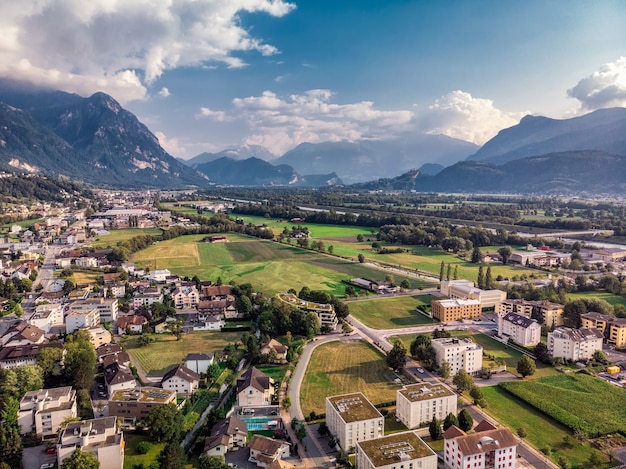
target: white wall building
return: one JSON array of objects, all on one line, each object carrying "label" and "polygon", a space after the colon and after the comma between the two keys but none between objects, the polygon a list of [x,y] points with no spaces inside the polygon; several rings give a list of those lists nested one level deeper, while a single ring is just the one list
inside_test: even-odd
[{"label": "white wall building", "polygon": [[357,442],[379,438],[384,435],[384,418],[380,413],[362,393],[345,394],[326,398],[326,423],[331,434],[335,436],[342,449],[348,451],[355,446]]},{"label": "white wall building", "polygon": [[547,347],[551,356],[555,358],[559,357],[568,360],[574,361],[591,359],[595,351],[602,350],[603,335],[599,330],[586,328],[576,329],[563,327],[559,327],[552,332],[548,333]]},{"label": "white wall building", "polygon": [[440,282],[440,292],[450,298],[457,299],[471,299],[480,301],[482,308],[486,308],[493,307],[506,299],[506,292],[497,289],[489,290],[483,290],[474,286],[473,282],[465,280],[452,280],[450,281],[444,281]]},{"label": "white wall building", "polygon": [[444,420],[449,413],[457,414],[457,398],[456,394],[444,385],[439,383],[436,384],[424,382],[415,384],[407,385],[397,391],[396,417],[409,429],[414,429],[419,427],[423,423],[430,422],[434,416],[440,420]]},{"label": "white wall building", "polygon": [[66,387],[53,388],[27,392],[20,401],[20,405],[18,415],[18,422],[21,427],[21,434],[25,434],[29,432],[34,431],[39,438],[48,436],[55,435],[64,421],[68,418],[77,417],[76,394],[70,385]]},{"label": "white wall building", "polygon": [[434,451],[424,443],[416,432],[408,432],[398,433],[367,441],[360,441],[356,443],[356,467],[360,469],[437,469],[437,457]]},{"label": "white wall building", "polygon": [[65,318],[66,330],[68,334],[73,332],[78,329],[94,327],[100,324],[100,313],[96,308],[84,310],[80,309],[68,312]]},{"label": "white wall building", "polygon": [[481,347],[468,338],[461,339],[453,338],[442,338],[438,339],[433,339],[431,343],[436,355],[438,365],[441,366],[444,360],[449,363],[451,376],[456,375],[461,368],[473,375],[477,374],[482,368],[482,359],[483,351]]},{"label": "white wall building", "polygon": [[539,343],[541,339],[541,325],[535,320],[519,314],[510,312],[502,316],[498,315],[498,336],[505,338],[509,338],[516,343],[526,347],[535,345]]},{"label": "white wall building", "polygon": [[119,306],[117,298],[88,298],[71,302],[69,306],[70,312],[82,310],[90,310],[94,308],[98,310],[101,322],[116,322],[118,317],[119,310]]},{"label": "white wall building", "polygon": [[46,334],[49,333],[52,327],[63,325],[63,311],[61,305],[57,304],[46,304],[37,306],[35,311],[28,320],[28,323],[42,329]]},{"label": "white wall building", "polygon": [[214,354],[193,353],[195,354],[188,354],[185,359],[185,366],[191,370],[199,374],[207,372],[207,368],[214,362]]},{"label": "white wall building", "polygon": [[92,453],[100,463],[100,469],[123,469],[124,457],[124,442],[123,433],[117,428],[117,418],[113,416],[69,423],[61,433],[57,443],[57,463],[60,468],[64,460],[69,457],[78,447],[84,452]]}]

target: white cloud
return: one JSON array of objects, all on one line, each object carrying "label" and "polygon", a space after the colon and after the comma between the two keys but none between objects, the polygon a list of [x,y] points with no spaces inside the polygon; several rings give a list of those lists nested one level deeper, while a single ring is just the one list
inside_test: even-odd
[{"label": "white cloud", "polygon": [[161,147],[171,155],[176,157],[185,158],[189,155],[185,146],[181,144],[177,138],[168,138],[163,132],[157,131],[154,133],[157,138]]},{"label": "white cloud", "polygon": [[494,136],[502,129],[517,124],[522,117],[529,112],[505,112],[495,107],[492,100],[480,98],[475,98],[469,93],[458,90],[455,90],[437,100],[425,110],[419,114],[416,120],[418,128],[428,133],[435,134],[441,134],[478,144],[482,144]]},{"label": "white cloud", "polygon": [[201,107],[200,112],[196,115],[196,119],[204,118],[208,118],[211,120],[218,122],[226,122],[234,120],[234,118],[223,111],[218,111],[212,110],[207,107]]},{"label": "white cloud", "polygon": [[162,87],[158,94],[163,97],[169,97],[171,93],[167,87]]},{"label": "white cloud", "polygon": [[626,106],[626,57],[622,56],[613,62],[607,63],[603,65],[589,76],[580,80],[577,85],[567,91],[568,96],[577,99],[580,103],[582,111],[589,111],[601,108],[616,107]]},{"label": "white cloud", "polygon": [[167,70],[185,66],[210,66],[218,62],[234,68],[246,65],[241,59],[231,54],[236,51],[256,51],[264,55],[277,54],[276,48],[251,35],[240,23],[239,14],[243,12],[262,12],[275,16],[283,16],[296,7],[285,0],[219,0],[207,1],[185,0],[129,0],[39,0],[35,2],[3,2],[0,20],[0,76],[85,94],[100,90],[108,92],[121,102],[145,98],[148,87]]}]

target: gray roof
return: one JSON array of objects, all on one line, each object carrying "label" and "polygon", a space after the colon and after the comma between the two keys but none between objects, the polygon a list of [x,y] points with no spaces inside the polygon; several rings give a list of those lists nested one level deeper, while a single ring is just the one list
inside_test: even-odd
[{"label": "gray roof", "polygon": [[510,312],[503,317],[503,320],[525,328],[525,329],[531,326],[533,324],[538,322],[535,320],[519,314]]}]

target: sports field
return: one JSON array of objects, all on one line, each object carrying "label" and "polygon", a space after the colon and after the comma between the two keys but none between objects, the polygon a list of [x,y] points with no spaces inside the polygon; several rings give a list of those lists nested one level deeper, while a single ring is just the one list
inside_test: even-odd
[{"label": "sports field", "polygon": [[399,384],[393,383],[396,376],[386,365],[382,355],[366,343],[360,342],[332,342],[320,345],[314,350],[302,383],[300,395],[303,414],[308,416],[311,411],[318,413],[325,413],[325,397],[354,392],[363,392],[368,399],[374,404],[385,402],[394,401],[396,397],[396,390],[400,388]]},{"label": "sports field", "polygon": [[414,296],[404,296],[392,298],[379,297],[379,299],[352,301],[349,304],[350,314],[363,323],[368,326],[377,329],[386,329],[415,326],[419,325],[432,324],[433,320],[416,311],[416,307],[430,307],[431,295],[416,295]]}]

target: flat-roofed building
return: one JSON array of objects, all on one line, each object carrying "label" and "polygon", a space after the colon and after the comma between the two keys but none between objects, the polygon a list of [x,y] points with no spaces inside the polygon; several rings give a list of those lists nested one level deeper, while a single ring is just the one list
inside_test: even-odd
[{"label": "flat-roofed building", "polygon": [[64,421],[69,418],[73,418],[77,416],[76,393],[70,385],[66,387],[51,388],[27,392],[20,401],[18,416],[18,422],[21,427],[21,433],[25,434],[29,432],[34,431],[40,438],[56,434]]},{"label": "flat-roofed building", "polygon": [[560,327],[548,333],[547,344],[549,354],[555,358],[561,358],[574,361],[591,359],[595,351],[602,350],[603,336],[599,330],[594,328],[584,328],[576,329]]},{"label": "flat-roofed building", "polygon": [[444,385],[439,383],[436,384],[424,382],[415,384],[407,385],[397,391],[396,417],[409,429],[413,429],[417,428],[422,424],[431,421],[434,416],[440,420],[444,420],[449,413],[457,414],[457,398],[456,394]]},{"label": "flat-roofed building", "polygon": [[86,329],[90,336],[90,341],[95,348],[108,344],[112,341],[112,336],[110,332],[101,325],[99,325]]},{"label": "flat-roofed building", "polygon": [[100,469],[122,469],[124,465],[124,450],[125,444],[122,431],[118,427],[116,417],[104,417],[95,419],[69,423],[60,433],[57,443],[57,461],[58,467],[62,467],[63,461],[72,455],[76,449],[93,454],[98,460]]},{"label": "flat-roofed building", "polygon": [[541,326],[537,321],[528,317],[513,312],[503,315],[505,316],[498,315],[498,336],[505,338],[509,338],[518,344],[525,346],[533,346],[539,343],[541,339]]},{"label": "flat-roofed building", "polygon": [[480,315],[482,310],[480,301],[473,299],[450,299],[446,300],[432,300],[431,305],[432,317],[442,322],[448,322],[457,321],[463,319],[469,319],[478,318]]},{"label": "flat-roofed building", "polygon": [[438,365],[441,366],[444,360],[450,365],[450,370],[451,376],[456,375],[459,370],[463,369],[471,375],[475,375],[482,369],[482,359],[483,351],[481,347],[468,338],[461,339],[455,338],[432,339],[431,344],[435,352]]},{"label": "flat-roofed building", "polygon": [[454,299],[473,299],[479,301],[482,309],[493,307],[506,299],[506,292],[498,289],[488,290],[483,290],[474,286],[473,282],[465,280],[440,281],[440,292],[447,297]]},{"label": "flat-roofed building", "polygon": [[115,391],[112,395],[109,401],[109,414],[129,420],[138,421],[143,420],[147,417],[151,410],[156,407],[172,403],[176,404],[176,392],[153,387],[144,387],[135,389]]},{"label": "flat-roofed building", "polygon": [[356,443],[356,466],[360,469],[437,469],[437,455],[415,432],[409,431],[390,435],[367,441],[360,441]]},{"label": "flat-roofed building", "polygon": [[582,328],[594,328],[599,330],[604,336],[607,343],[615,345],[618,348],[626,348],[626,318],[620,318],[595,312],[581,314]]},{"label": "flat-roofed building", "polygon": [[99,313],[101,322],[111,322],[115,323],[117,321],[119,310],[118,298],[106,298],[100,297],[98,298],[90,298],[74,301],[69,305],[70,312],[81,310],[88,311],[88,310],[97,309]]},{"label": "flat-roofed building", "polygon": [[504,315],[511,312],[536,319],[540,324],[545,325],[551,328],[563,325],[563,320],[562,316],[564,307],[562,304],[553,303],[548,301],[528,301],[520,299],[507,299],[495,306],[495,313],[499,315]]},{"label": "flat-roofed building", "polygon": [[337,327],[338,321],[333,304],[327,304],[317,303],[300,299],[295,295],[291,293],[282,293],[277,295],[280,300],[306,312],[312,312],[318,315],[322,327],[325,326],[333,330]]},{"label": "flat-roofed building", "polygon": [[100,312],[95,308],[83,310],[79,309],[68,312],[65,318],[66,330],[68,334],[73,332],[81,328],[87,328],[94,327],[100,324]]},{"label": "flat-roofed building", "polygon": [[38,305],[35,311],[28,320],[28,323],[42,329],[47,335],[54,326],[63,326],[63,312],[61,304],[46,304],[44,305]]},{"label": "flat-roofed building", "polygon": [[355,446],[358,441],[364,441],[384,436],[384,417],[361,392],[336,396],[326,397],[326,423],[329,430],[336,438],[343,450],[348,451]]}]

